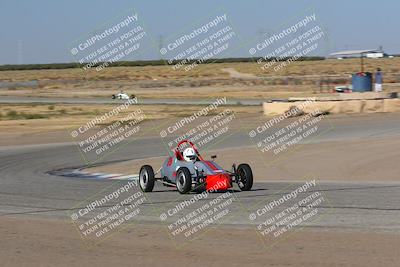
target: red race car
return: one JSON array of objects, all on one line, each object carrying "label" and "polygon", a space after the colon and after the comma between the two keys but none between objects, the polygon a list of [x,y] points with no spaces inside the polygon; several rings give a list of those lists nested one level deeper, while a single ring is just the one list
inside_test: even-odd
[{"label": "red race car", "polygon": [[[201,190],[216,191],[225,190],[232,188],[233,182],[237,183],[239,187],[242,191],[246,191],[251,190],[253,183],[253,175],[251,167],[247,164],[243,163],[237,166],[233,163],[230,171],[222,169],[214,160],[217,156],[211,156],[212,160],[204,160],[192,142],[186,140],[182,140],[173,151],[173,155],[167,158],[160,169],[160,177],[156,177],[153,168],[149,165],[145,165],[141,167],[139,175],[139,182],[141,189],[145,192],[151,192],[154,187],[155,181],[159,181],[168,186],[176,187],[181,194],[187,193],[193,190]],[[186,148],[180,148],[186,146]]]}]

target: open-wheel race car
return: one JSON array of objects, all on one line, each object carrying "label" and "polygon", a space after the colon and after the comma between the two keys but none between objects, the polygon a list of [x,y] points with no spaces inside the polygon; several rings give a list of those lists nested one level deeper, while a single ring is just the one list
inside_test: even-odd
[{"label": "open-wheel race car", "polygon": [[131,94],[133,95],[128,95],[128,94],[122,91],[117,94],[113,94],[112,96],[112,99],[127,100],[136,98],[135,97],[135,95]]},{"label": "open-wheel race car", "polygon": [[[168,157],[164,162],[159,171],[155,174],[153,168],[149,165],[142,166],[139,173],[139,183],[143,192],[151,192],[156,181],[160,181],[166,186],[175,187],[182,195],[193,190],[222,191],[232,188],[233,182],[237,183],[240,190],[245,191],[251,190],[253,183],[253,174],[250,166],[244,163],[237,165],[233,163],[230,171],[222,169],[214,160],[217,156],[212,156],[212,161],[204,160],[192,142],[186,140],[182,140],[173,151],[173,155]],[[184,145],[188,146],[184,149],[179,148]],[[158,177],[155,176],[159,173]]]}]

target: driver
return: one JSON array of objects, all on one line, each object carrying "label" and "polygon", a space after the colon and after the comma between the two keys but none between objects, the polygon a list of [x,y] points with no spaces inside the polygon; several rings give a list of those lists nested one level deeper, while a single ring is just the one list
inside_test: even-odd
[{"label": "driver", "polygon": [[186,148],[183,153],[183,157],[186,162],[193,162],[193,163],[197,160],[197,156],[195,150],[193,148],[189,147],[190,148]]}]

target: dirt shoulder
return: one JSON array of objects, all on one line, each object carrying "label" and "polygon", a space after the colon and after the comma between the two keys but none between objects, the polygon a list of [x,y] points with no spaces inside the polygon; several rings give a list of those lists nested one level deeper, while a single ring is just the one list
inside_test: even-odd
[{"label": "dirt shoulder", "polygon": [[397,266],[400,259],[397,250],[400,244],[399,235],[390,233],[377,233],[326,231],[308,231],[303,230],[294,232],[286,239],[272,247],[264,246],[253,229],[241,229],[226,227],[220,227],[211,230],[200,238],[178,249],[174,245],[167,235],[163,226],[153,225],[138,225],[129,227],[90,249],[85,248],[79,234],[69,221],[40,219],[28,217],[16,217],[2,216],[0,220],[0,234],[2,238],[0,245],[0,258],[3,266],[25,266],[28,261],[30,266],[219,266],[227,264],[231,266],[386,266]]},{"label": "dirt shoulder", "polygon": [[[84,125],[96,118],[104,115],[119,107],[121,103],[114,105],[96,105],[62,104],[53,105],[41,104],[0,104],[0,146],[18,145],[39,144],[62,142],[72,142],[71,132]],[[196,105],[191,106],[187,105],[183,106],[179,105],[133,105],[128,108],[120,112],[117,116],[113,116],[93,128],[93,134],[114,122],[126,118],[133,112],[140,110],[145,115],[145,119],[141,124],[143,128],[151,129],[160,124],[190,116],[201,108]],[[255,120],[263,117],[261,106],[238,106],[227,106],[230,110],[234,111],[238,118]],[[159,136],[159,132],[155,131],[147,133],[154,136]],[[210,115],[216,115],[216,113],[211,112]]]}]

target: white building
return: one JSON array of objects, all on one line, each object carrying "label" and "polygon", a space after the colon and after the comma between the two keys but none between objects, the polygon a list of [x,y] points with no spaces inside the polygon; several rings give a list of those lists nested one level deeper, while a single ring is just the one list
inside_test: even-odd
[{"label": "white building", "polygon": [[367,53],[364,55],[368,58],[382,58],[386,56],[387,55],[383,52],[369,52],[371,53]]},{"label": "white building", "polygon": [[355,55],[360,55],[367,58],[377,58],[392,57],[385,53],[381,50],[350,50],[348,51],[344,51],[336,52],[329,55],[333,56],[337,56],[338,59],[342,59],[348,57],[352,57]]}]

